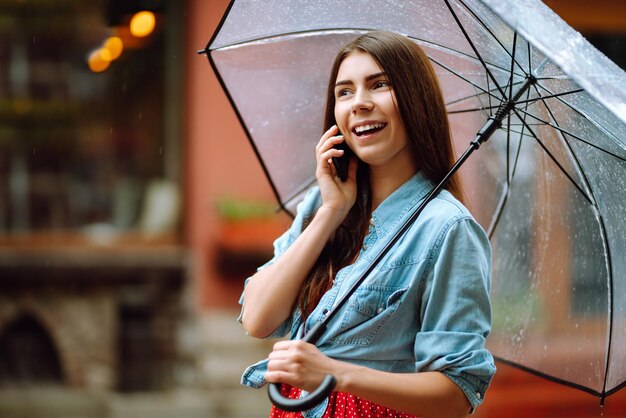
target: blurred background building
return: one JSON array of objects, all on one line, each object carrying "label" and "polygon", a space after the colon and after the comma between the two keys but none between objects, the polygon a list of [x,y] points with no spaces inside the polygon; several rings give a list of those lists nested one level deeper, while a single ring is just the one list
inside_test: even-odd
[{"label": "blurred background building", "polygon": [[[243,131],[205,57],[195,54],[205,47],[228,4],[228,0],[0,0],[0,417],[122,417],[149,414],[153,417],[266,417],[269,406],[265,392],[239,388],[239,376],[245,366],[264,357],[272,342],[249,340],[237,322],[238,300],[246,277],[271,256],[272,242],[290,222],[285,214],[276,212],[273,195]],[[479,417],[626,417],[626,395],[619,393],[609,398],[603,410],[595,397],[501,366]],[[621,0],[553,0],[545,2],[619,65],[626,68],[626,3]]]}]

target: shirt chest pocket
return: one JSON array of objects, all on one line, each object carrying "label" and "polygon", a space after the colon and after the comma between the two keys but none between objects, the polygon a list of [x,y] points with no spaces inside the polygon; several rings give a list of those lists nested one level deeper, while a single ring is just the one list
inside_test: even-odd
[{"label": "shirt chest pocket", "polygon": [[376,285],[365,285],[358,288],[345,307],[341,317],[341,323],[338,334],[330,340],[332,344],[360,345],[369,345],[381,329],[394,314],[408,288]]}]

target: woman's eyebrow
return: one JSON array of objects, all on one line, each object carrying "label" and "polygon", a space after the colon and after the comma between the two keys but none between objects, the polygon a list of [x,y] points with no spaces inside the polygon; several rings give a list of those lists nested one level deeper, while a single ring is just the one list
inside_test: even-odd
[{"label": "woman's eyebrow", "polygon": [[[384,72],[377,72],[366,76],[365,80],[368,81],[379,78],[380,77],[386,77],[388,73]],[[338,81],[335,83],[335,87],[337,87],[343,85],[349,85],[354,83],[350,80],[340,80],[342,81]]]}]

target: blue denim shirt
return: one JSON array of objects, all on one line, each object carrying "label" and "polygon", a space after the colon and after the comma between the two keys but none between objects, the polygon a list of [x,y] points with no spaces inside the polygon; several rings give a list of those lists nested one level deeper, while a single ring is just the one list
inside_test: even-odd
[{"label": "blue denim shirt", "polygon": [[[487,236],[465,207],[444,189],[428,204],[416,221],[329,323],[326,333],[318,340],[317,346],[325,355],[340,360],[384,371],[400,373],[431,371],[442,372],[460,387],[474,408],[481,403],[495,370],[493,356],[485,349],[485,340],[491,328],[491,310],[489,298],[491,271],[491,251]],[[357,260],[337,273],[332,287],[322,298],[304,325],[306,332],[326,314],[347,290],[431,189],[432,184],[418,173],[384,200],[373,213],[369,231]],[[297,215],[290,229],[274,242],[275,256],[263,268],[281,256],[296,239],[321,204],[319,189],[313,188],[298,206]],[[267,366],[267,359],[247,368],[242,377],[242,384],[257,388],[265,384],[264,376]],[[292,339],[297,338],[303,321],[298,309],[269,337],[281,337],[289,333]],[[322,416],[326,407],[325,403],[305,413],[308,418]]]}]

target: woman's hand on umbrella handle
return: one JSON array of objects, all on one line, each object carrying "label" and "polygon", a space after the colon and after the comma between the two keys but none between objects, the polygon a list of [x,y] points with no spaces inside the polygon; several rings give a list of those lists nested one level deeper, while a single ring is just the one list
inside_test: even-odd
[{"label": "woman's hand on umbrella handle", "polygon": [[281,384],[275,383],[270,383],[268,390],[268,394],[271,401],[275,406],[282,410],[290,412],[301,412],[312,408],[320,403],[330,395],[336,384],[336,380],[334,376],[328,373],[325,377],[320,386],[312,392],[302,398],[296,399],[290,399],[283,396],[280,391]]},{"label": "woman's hand on umbrella handle", "polygon": [[340,158],[345,154],[343,150],[335,148],[338,144],[342,144],[345,140],[342,135],[336,135],[340,132],[336,125],[327,130],[322,136],[316,147],[317,166],[316,171],[316,175],[322,198],[323,205],[339,214],[341,222],[355,202],[356,198],[356,177],[357,161],[353,156],[349,162],[348,177],[346,181],[341,181],[337,175],[336,170],[332,162],[332,158]]},{"label": "woman's hand on umbrella handle", "polygon": [[[324,332],[325,325],[321,322],[300,341],[280,341],[274,345],[274,349],[269,356],[268,371],[265,379],[270,382],[269,391],[269,396],[272,403],[281,409],[290,412],[308,410],[323,401],[333,390],[337,384],[337,380],[330,371],[337,370],[337,363],[326,356],[309,341],[319,339],[319,334]],[[280,385],[279,381],[293,386],[302,388],[310,392],[301,399],[287,399],[280,392]]]}]

